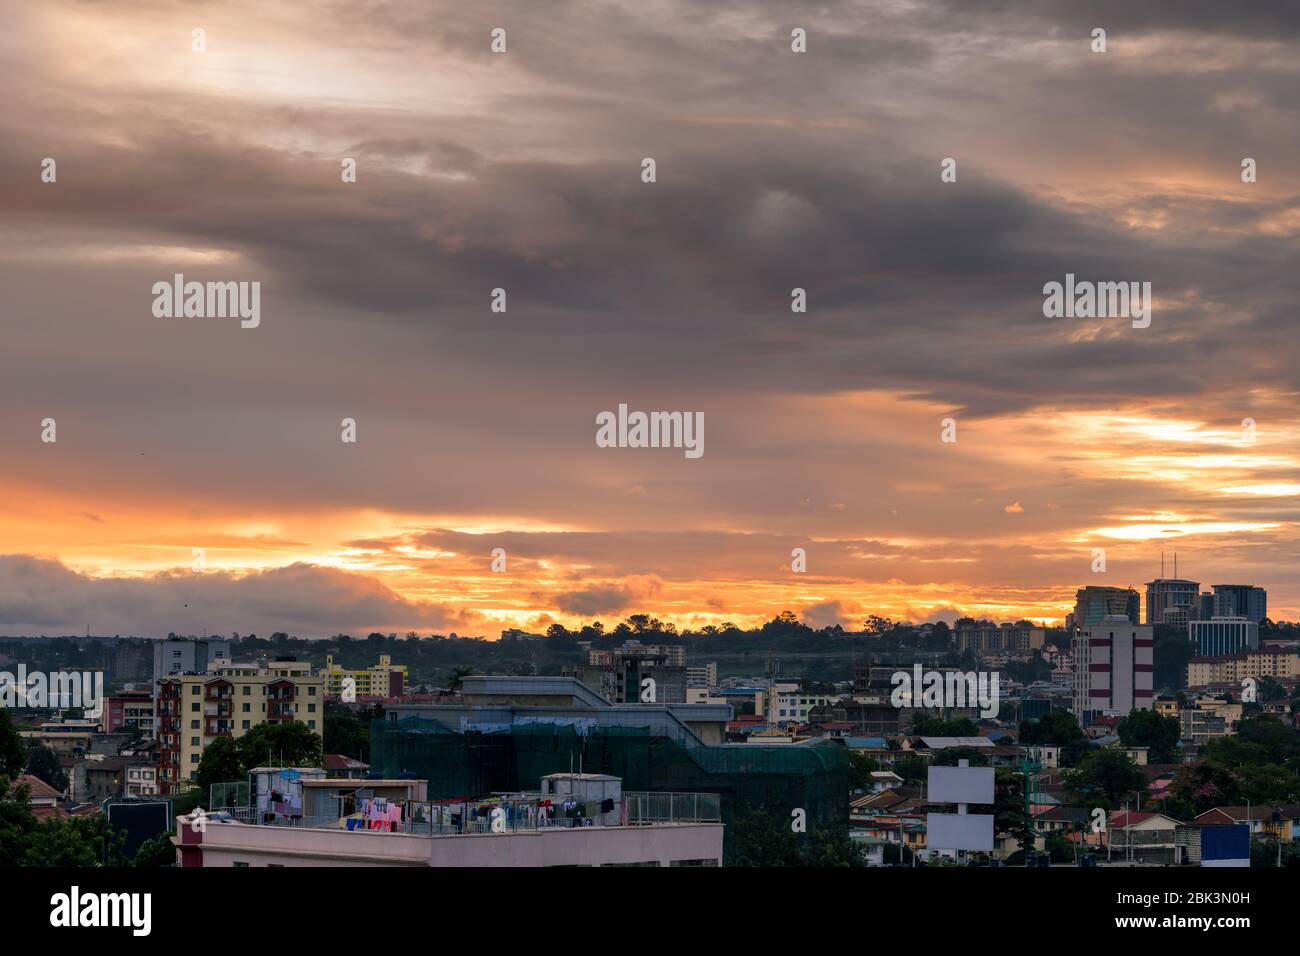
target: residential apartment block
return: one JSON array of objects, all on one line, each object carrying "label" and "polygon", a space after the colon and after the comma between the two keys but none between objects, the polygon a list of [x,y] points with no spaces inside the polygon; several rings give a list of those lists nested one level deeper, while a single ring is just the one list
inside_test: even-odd
[{"label": "residential apartment block", "polygon": [[1023,624],[1008,624],[999,625],[983,624],[963,626],[956,629],[955,634],[958,653],[969,650],[977,654],[990,653],[1000,653],[1025,654],[1042,648],[1045,640],[1045,629]]},{"label": "residential apartment block", "polygon": [[204,747],[219,736],[238,738],[258,724],[300,721],[317,733],[323,732],[324,678],[311,674],[308,662],[278,661],[265,666],[236,664],[218,667],[208,673],[176,674],[158,681],[158,715],[159,789],[163,795],[175,795],[197,770]]},{"label": "residential apartment block", "polygon": [[1235,654],[1193,658],[1187,665],[1187,687],[1201,687],[1222,683],[1238,683],[1247,677],[1290,678],[1300,677],[1300,652],[1271,649],[1247,650]]},{"label": "residential apartment block", "polygon": [[325,666],[320,673],[325,682],[325,693],[328,698],[342,698],[347,679],[351,677],[356,696],[399,697],[405,692],[408,675],[407,665],[392,665],[391,655],[381,655],[377,664],[365,669],[349,670],[335,663],[332,655],[327,655]]},{"label": "residential apartment block", "polygon": [[104,721],[104,732],[113,733],[125,729],[138,730],[151,735],[153,731],[153,698],[149,690],[118,693],[108,698]]},{"label": "residential apartment block", "polygon": [[1126,617],[1113,614],[1090,628],[1084,628],[1074,642],[1075,679],[1073,709],[1081,724],[1087,726],[1096,716],[1109,715],[1125,716],[1135,709],[1151,709],[1153,701],[1153,628],[1149,625],[1134,624]]}]

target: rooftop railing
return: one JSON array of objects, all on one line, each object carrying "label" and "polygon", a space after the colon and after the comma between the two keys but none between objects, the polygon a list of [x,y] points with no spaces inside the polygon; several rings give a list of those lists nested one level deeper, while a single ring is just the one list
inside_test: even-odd
[{"label": "rooftop railing", "polygon": [[551,796],[549,808],[540,794],[511,799],[495,797],[453,802],[388,801],[401,808],[400,821],[369,813],[364,805],[355,801],[345,805],[342,812],[322,815],[291,815],[261,811],[251,807],[222,807],[207,812],[209,819],[261,826],[342,830],[350,832],[389,832],[432,836],[478,834],[578,827],[609,827],[721,822],[720,795],[710,793],[628,792],[607,811],[600,811],[603,801],[569,801],[563,796]]}]

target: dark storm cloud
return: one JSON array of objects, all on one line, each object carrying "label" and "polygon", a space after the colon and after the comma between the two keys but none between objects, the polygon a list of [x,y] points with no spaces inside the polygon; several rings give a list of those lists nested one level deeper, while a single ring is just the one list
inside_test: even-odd
[{"label": "dark storm cloud", "polygon": [[[1058,372],[1074,367],[1092,370],[1069,389],[1074,397],[1105,399],[1143,367],[1139,388],[1154,393],[1185,389],[1189,361],[1227,341],[1198,344],[1204,306],[1162,308],[1152,338],[1179,329],[1157,352],[1132,347],[1138,339],[1066,342],[1067,324],[1041,318],[1041,284],[1072,271],[1081,278],[1151,280],[1161,296],[1194,289],[1201,301],[1222,302],[1248,288],[1259,319],[1276,321],[1300,287],[1294,275],[1278,268],[1292,255],[1292,243],[1279,237],[1230,236],[1207,247],[1199,238],[1146,236],[1036,200],[1006,185],[977,178],[945,193],[928,161],[899,162],[877,144],[877,160],[852,169],[763,132],[733,133],[734,154],[687,151],[662,165],[659,184],[640,184],[634,164],[491,163],[457,144],[434,144],[420,155],[478,169],[470,181],[427,179],[397,171],[364,169],[356,188],[341,189],[333,165],[184,133],[137,140],[133,150],[71,150],[62,155],[65,170],[101,163],[108,173],[54,193],[36,184],[10,187],[13,213],[49,224],[74,207],[83,226],[134,233],[139,241],[206,244],[237,251],[281,276],[278,288],[305,302],[340,304],[440,331],[467,359],[485,361],[503,346],[497,323],[483,321],[491,288],[506,287],[514,321],[524,321],[533,358],[576,371],[568,341],[583,336],[582,365],[617,366],[629,353],[662,366],[667,379],[689,380],[731,358],[730,368],[788,374],[797,387],[814,390],[917,383],[916,373],[939,362],[953,374],[927,381],[922,389],[951,404],[989,413],[1059,394]],[[812,303],[796,348],[765,345],[765,335],[790,328],[789,289],[806,287]],[[377,141],[387,157],[417,152],[412,141]],[[1016,369],[1015,400],[992,398],[1009,385],[1007,369]],[[1281,201],[1251,213],[1257,218],[1289,208]],[[190,268],[193,278],[216,278],[215,269]],[[17,161],[0,170],[18,182]],[[1227,224],[1248,214],[1229,209]]]},{"label": "dark storm cloud", "polygon": [[459,622],[461,617],[430,604],[413,604],[367,576],[301,564],[238,577],[219,572],[196,574],[166,573],[135,579],[96,580],[73,571],[57,561],[18,555],[0,555],[0,634],[64,633],[76,621],[98,633],[136,633],[148,636],[196,632],[205,626],[210,632],[304,630],[307,636],[322,636],[336,629],[394,626],[406,621],[433,628]]},{"label": "dark storm cloud", "polygon": [[[1190,363],[1225,343],[1206,340],[1205,305],[1169,306],[1157,320],[1158,351],[1111,339],[1068,342],[1069,326],[1041,318],[1041,284],[1064,276],[1148,279],[1162,296],[1190,292],[1213,304],[1249,288],[1254,323],[1282,313],[1298,289],[1277,267],[1295,252],[1290,238],[1232,236],[1213,240],[1135,232],[1089,210],[1067,209],[968,166],[958,187],[938,186],[935,156],[913,152],[896,120],[871,130],[804,128],[788,104],[812,102],[814,91],[797,83],[769,88],[791,126],[745,125],[762,118],[762,84],[793,71],[783,7],[664,5],[661,18],[577,3],[547,11],[509,6],[470,9],[449,20],[390,4],[340,7],[342,22],[392,42],[434,42],[469,63],[481,59],[490,27],[507,18],[518,38],[510,68],[549,78],[535,91],[500,103],[507,128],[552,111],[605,117],[611,141],[626,144],[633,126],[648,123],[640,150],[625,149],[622,158],[559,163],[500,157],[442,127],[434,138],[332,107],[294,110],[293,124],[304,130],[388,125],[389,132],[349,137],[362,165],[359,183],[341,189],[336,160],[247,142],[228,126],[217,131],[212,104],[192,99],[189,123],[160,130],[145,116],[113,118],[129,124],[129,147],[55,135],[66,179],[56,194],[25,174],[31,156],[52,148],[48,135],[16,128],[2,167],[5,207],[20,218],[57,226],[74,209],[78,228],[113,229],[144,242],[198,242],[238,252],[281,277],[278,291],[304,302],[348,306],[372,324],[383,316],[440,332],[443,347],[474,363],[527,356],[567,371],[620,367],[630,357],[671,384],[691,382],[707,371],[717,387],[745,388],[752,376],[780,375],[796,389],[816,391],[924,383],[918,392],[982,415],[1062,396],[1061,371],[1082,368],[1063,397],[1104,402],[1121,387],[1168,395],[1188,389]],[[938,7],[905,10],[869,4],[815,16],[837,31],[811,61],[823,82],[821,99],[846,103],[862,48],[843,24],[877,12],[898,43],[872,37],[887,69],[908,70],[949,20],[984,24],[1019,15],[1065,23],[1069,7],[997,4],[984,13]],[[1137,123],[1206,126],[1203,101],[1167,96],[1168,76],[1135,82],[1100,75],[1081,93],[1107,102],[1106,126],[1122,129]],[[719,119],[696,128],[643,106],[681,101],[658,84],[717,74],[727,82],[708,83],[684,104]],[[1193,30],[1234,23],[1249,34],[1295,19],[1285,11],[1229,16],[1197,3],[1183,22]],[[500,323],[483,321],[491,288],[507,288],[516,335],[503,342]],[[1149,31],[1182,14],[1182,5],[1156,4],[1137,20]],[[605,51],[629,46],[629,35],[651,74],[646,78]],[[792,320],[787,302],[795,284],[809,290],[811,314]],[[637,177],[641,153],[657,155],[660,182],[645,186]],[[769,18],[774,47],[770,64],[752,48],[767,32]],[[727,29],[728,17],[744,13],[749,29]],[[1027,102],[1039,100],[1033,81],[1022,84]],[[1266,215],[1225,209],[1226,220]],[[569,343],[580,335],[584,347],[578,364]],[[925,100],[924,84],[904,98]],[[1239,120],[1214,117],[1228,132]]]}]

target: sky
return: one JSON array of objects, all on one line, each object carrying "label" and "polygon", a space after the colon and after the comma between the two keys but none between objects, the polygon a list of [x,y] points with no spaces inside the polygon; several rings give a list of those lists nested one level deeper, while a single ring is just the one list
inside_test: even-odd
[{"label": "sky", "polygon": [[[628,0],[521,2],[47,2],[9,6],[0,40],[0,331],[0,634],[333,633],[397,632],[483,634],[651,613],[684,627],[759,623],[788,608],[812,625],[858,628],[869,613],[918,622],[972,616],[1060,623],[1082,585],[1138,586],[1166,570],[1202,582],[1265,586],[1272,619],[1300,620],[1299,294],[1300,8],[1291,3],[878,0],[828,4],[765,0]],[[1152,320],[1044,317],[1044,284],[1066,278],[1152,283]],[[705,451],[597,446],[596,416],[619,408],[702,413]],[[189,281],[260,282],[260,321],[155,316],[153,286],[180,273]],[[807,312],[791,311],[791,289],[806,289]],[[941,181],[943,159],[956,159],[956,182]],[[806,52],[792,52],[792,29],[806,30]],[[494,288],[506,289],[506,312],[491,311]]]}]

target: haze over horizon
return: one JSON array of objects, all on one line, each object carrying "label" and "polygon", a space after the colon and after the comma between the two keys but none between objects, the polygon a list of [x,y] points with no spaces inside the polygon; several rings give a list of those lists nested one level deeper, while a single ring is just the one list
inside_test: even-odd
[{"label": "haze over horizon", "polygon": [[[814,626],[857,628],[871,614],[918,622],[966,616],[1060,622],[1085,584],[1139,588],[1177,557],[1182,578],[1266,587],[1271,619],[1300,620],[1300,335],[1297,7],[1045,1],[1028,6],[909,0],[801,7],[775,1],[427,4],[420,15],[387,3],[230,2],[211,8],[171,0],[53,1],[15,7],[0,43],[0,281],[6,293],[0,371],[0,632],[10,635],[218,633],[499,632],[652,613],[681,627],[759,623],[789,609]],[[596,447],[596,415],[619,407],[703,412],[706,452]],[[195,281],[260,281],[261,323],[153,316],[151,287],[180,273]],[[1066,278],[1152,282],[1153,320],[1044,318],[1043,285]],[[791,53],[791,28],[808,30],[808,53]],[[508,53],[488,49],[495,26],[508,29]],[[1242,158],[1258,160],[1258,183],[1241,182]],[[793,287],[807,289],[808,313],[791,313]],[[1088,49],[1095,26],[1108,30],[1106,54]],[[791,549],[807,549],[807,573],[791,572]],[[42,158],[57,159],[57,183],[41,182]],[[943,158],[957,159],[957,182],[939,181]],[[340,442],[342,419],[356,419],[357,443]],[[488,309],[496,287],[508,290],[508,312]],[[657,182],[641,182],[642,158],[657,160]],[[43,419],[57,420],[57,443],[41,442]],[[339,179],[345,157],[357,159],[357,182]],[[206,30],[206,53],[191,52],[193,28]],[[940,441],[943,419],[955,419],[957,442]],[[493,548],[507,552],[505,573],[490,570]]]}]

